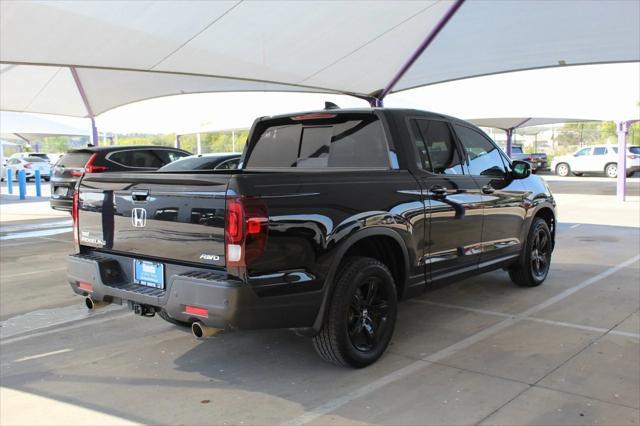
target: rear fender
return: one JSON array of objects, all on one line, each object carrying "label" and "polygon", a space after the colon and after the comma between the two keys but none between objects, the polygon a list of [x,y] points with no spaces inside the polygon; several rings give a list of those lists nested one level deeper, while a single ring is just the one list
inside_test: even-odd
[{"label": "rear fender", "polygon": [[336,253],[325,280],[323,297],[322,302],[310,334],[314,335],[318,333],[322,326],[329,302],[331,296],[335,285],[335,279],[339,271],[339,267],[343,260],[345,255],[350,248],[359,241],[365,238],[376,236],[380,236],[391,237],[398,243],[402,250],[404,266],[404,275],[403,279],[405,283],[408,281],[408,275],[410,270],[409,255],[405,242],[399,234],[393,230],[386,228],[378,227],[380,228],[369,228],[359,231],[343,243]]}]

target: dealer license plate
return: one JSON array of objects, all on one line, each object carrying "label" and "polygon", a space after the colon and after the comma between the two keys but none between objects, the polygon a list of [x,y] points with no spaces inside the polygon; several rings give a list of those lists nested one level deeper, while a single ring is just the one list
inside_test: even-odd
[{"label": "dealer license plate", "polygon": [[164,265],[160,263],[140,260],[134,260],[134,282],[138,284],[161,289],[164,289]]}]

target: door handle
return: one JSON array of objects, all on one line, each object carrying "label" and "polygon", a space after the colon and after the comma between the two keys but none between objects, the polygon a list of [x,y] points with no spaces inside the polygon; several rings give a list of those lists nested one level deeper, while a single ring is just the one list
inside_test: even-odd
[{"label": "door handle", "polygon": [[446,188],[440,185],[434,185],[428,190],[432,193],[437,196],[445,196],[447,193],[448,192]]},{"label": "door handle", "polygon": [[491,194],[495,192],[495,189],[489,185],[486,185],[481,188],[481,189],[484,194]]}]

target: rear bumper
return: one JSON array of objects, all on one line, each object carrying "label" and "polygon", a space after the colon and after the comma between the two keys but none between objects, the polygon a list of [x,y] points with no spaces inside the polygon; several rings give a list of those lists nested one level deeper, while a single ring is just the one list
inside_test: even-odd
[{"label": "rear bumper", "polygon": [[73,203],[72,199],[63,198],[61,197],[57,198],[51,197],[50,200],[50,204],[51,208],[58,210],[67,211],[71,211]]},{"label": "rear bumper", "polygon": [[[165,290],[157,289],[132,283],[133,259],[121,256],[110,256],[76,254],[67,257],[69,283],[76,294],[90,296],[95,300],[121,303],[129,301],[154,307],[158,310],[163,309],[174,319],[185,322],[201,321],[208,326],[227,329],[303,328],[312,326],[323,298],[319,291],[304,292],[277,296],[260,296],[253,286],[231,278],[224,273],[201,268],[178,265],[165,264]],[[184,312],[187,305],[206,309],[208,313],[205,317]],[[81,288],[80,283],[89,283],[92,289]]]}]

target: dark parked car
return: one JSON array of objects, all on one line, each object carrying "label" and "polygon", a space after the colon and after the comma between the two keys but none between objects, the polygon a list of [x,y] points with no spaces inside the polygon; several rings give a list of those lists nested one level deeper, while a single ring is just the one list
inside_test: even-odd
[{"label": "dark parked car", "polygon": [[514,160],[519,160],[528,162],[530,164],[532,172],[544,171],[548,170],[547,156],[546,153],[533,153],[529,154],[524,152],[521,146],[512,146],[511,159]]},{"label": "dark parked car", "polygon": [[86,174],[81,180],[74,206],[77,252],[67,258],[69,282],[74,292],[84,296],[89,308],[113,302],[126,303],[139,316],[160,316],[171,323],[190,326],[195,337],[205,337],[223,329],[293,328],[311,337],[321,357],[336,364],[363,367],[374,362],[384,353],[394,330],[399,300],[423,293],[429,287],[504,267],[515,284],[527,287],[541,285],[549,271],[556,227],[555,201],[543,179],[530,173],[529,163],[510,160],[478,127],[454,118],[418,110],[373,109],[333,110],[260,118],[252,127],[239,170],[141,173]]},{"label": "dark parked car", "polygon": [[240,161],[240,155],[231,153],[211,153],[209,154],[197,154],[182,158],[158,169],[159,172],[172,171],[183,171],[206,170],[224,170],[237,169]]},{"label": "dark parked car", "polygon": [[175,160],[191,155],[189,152],[178,149],[154,146],[133,145],[135,146],[120,146],[90,147],[68,151],[53,167],[51,181],[51,193],[50,204],[53,209],[71,211],[74,189],[79,178],[86,174],[120,171],[150,171],[155,170]]}]

